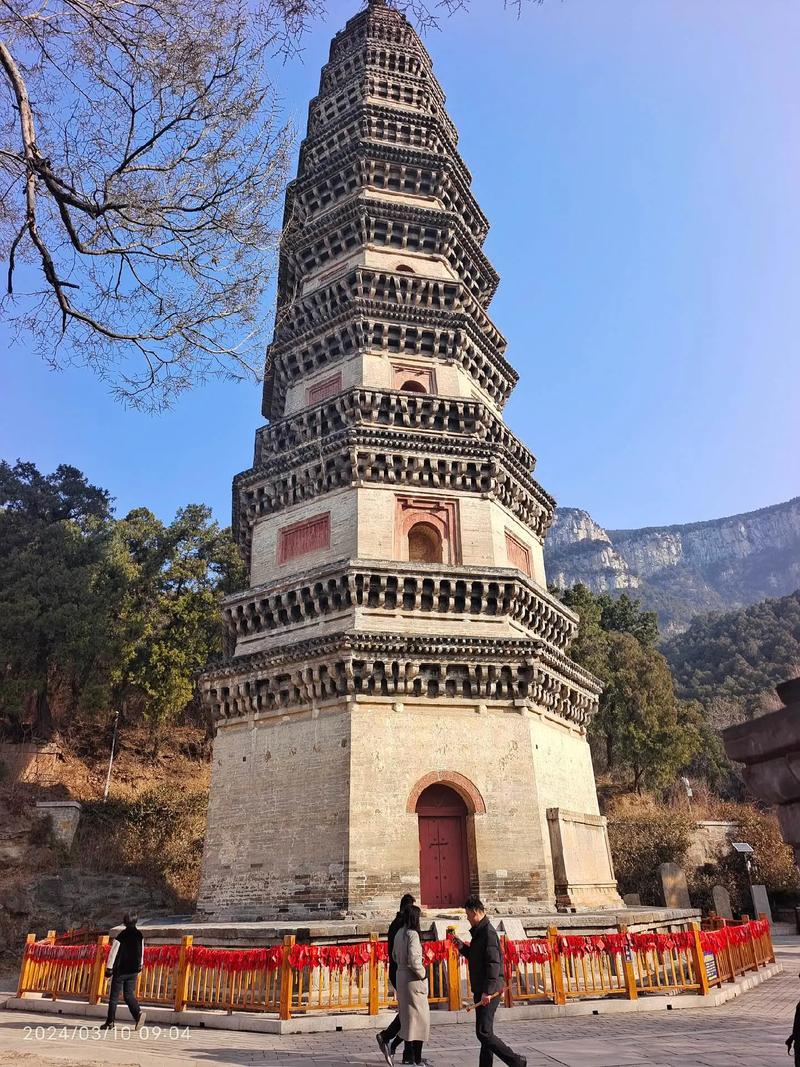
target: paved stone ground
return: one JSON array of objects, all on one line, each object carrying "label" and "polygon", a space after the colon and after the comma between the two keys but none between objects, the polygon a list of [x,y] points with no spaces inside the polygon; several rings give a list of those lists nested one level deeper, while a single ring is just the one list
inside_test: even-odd
[{"label": "paved stone ground", "polygon": [[[648,1014],[591,1016],[558,1020],[505,1023],[497,1028],[505,1040],[527,1057],[529,1067],[751,1067],[785,1067],[791,1063],[784,1046],[800,994],[800,937],[785,934],[775,938],[778,957],[786,968],[782,975],[720,1007]],[[378,1067],[384,1064],[377,1051],[373,1030],[286,1036],[192,1029],[175,1036],[118,1027],[115,1038],[95,1039],[98,1030],[61,1016],[56,1027],[52,1016],[0,1011],[0,1066],[14,1067],[98,1067],[102,1064],[130,1067],[228,1067],[235,1065],[266,1065],[274,1067]],[[477,1067],[478,1048],[470,1026],[435,1027],[426,1053],[433,1067]]]}]

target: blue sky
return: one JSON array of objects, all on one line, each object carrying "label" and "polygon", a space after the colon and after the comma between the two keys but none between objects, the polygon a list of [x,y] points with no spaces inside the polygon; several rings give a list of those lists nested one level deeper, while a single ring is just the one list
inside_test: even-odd
[{"label": "blue sky", "polygon": [[[498,0],[473,0],[471,15],[457,14],[427,40],[479,201],[493,226],[485,247],[503,279],[490,313],[509,341],[508,355],[522,378],[506,410],[509,423],[538,456],[536,477],[563,504],[587,508],[601,524],[613,528],[693,521],[764,506],[800,494],[800,357],[800,141],[798,134],[800,4],[786,0],[548,0],[517,19]],[[211,382],[157,417],[124,410],[86,370],[51,371],[23,346],[14,347],[0,324],[3,392],[0,457],[33,459],[44,471],[69,461],[116,497],[118,514],[143,504],[168,519],[181,504],[205,500],[228,522],[231,475],[250,465],[260,400],[259,386]],[[329,18],[307,38],[303,60],[274,68],[285,109],[302,130],[330,38],[359,5],[331,0]]]}]

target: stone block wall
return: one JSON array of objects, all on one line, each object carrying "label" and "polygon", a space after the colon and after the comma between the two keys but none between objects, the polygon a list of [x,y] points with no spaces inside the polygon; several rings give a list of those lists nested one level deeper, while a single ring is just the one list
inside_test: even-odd
[{"label": "stone block wall", "polygon": [[532,914],[554,907],[554,881],[546,808],[556,803],[597,819],[586,737],[524,707],[417,700],[401,703],[384,698],[363,698],[312,712],[252,723],[220,723],[216,740],[207,837],[198,912],[203,916],[236,919],[353,915],[390,914],[401,891],[419,894],[419,838],[415,799],[425,784],[465,782],[472,885],[497,909],[513,914]]},{"label": "stone block wall", "polygon": [[311,712],[253,723],[220,724],[215,741],[207,828],[198,909],[199,914],[223,918],[276,918],[291,908],[293,916],[307,911],[334,915],[342,912],[346,906],[350,745],[350,719],[344,707],[317,717]]}]

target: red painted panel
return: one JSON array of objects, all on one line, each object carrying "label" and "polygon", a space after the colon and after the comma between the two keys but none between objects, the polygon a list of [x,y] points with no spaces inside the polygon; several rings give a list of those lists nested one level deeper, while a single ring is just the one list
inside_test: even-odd
[{"label": "red painted panel", "polygon": [[530,553],[528,548],[524,545],[511,534],[506,532],[505,536],[507,556],[510,564],[517,568],[530,577],[531,573]]},{"label": "red painted panel", "polygon": [[299,523],[285,528],[279,531],[278,563],[283,563],[297,556],[330,547],[330,512]]},{"label": "red painted panel", "polygon": [[341,391],[342,383],[341,372],[323,381],[317,383],[307,388],[307,404],[312,405],[318,403],[332,396]]}]

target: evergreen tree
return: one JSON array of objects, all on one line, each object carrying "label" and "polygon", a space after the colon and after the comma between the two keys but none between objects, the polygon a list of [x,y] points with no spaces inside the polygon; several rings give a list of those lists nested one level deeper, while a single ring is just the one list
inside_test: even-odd
[{"label": "evergreen tree", "polygon": [[111,636],[113,607],[103,571],[112,525],[109,493],[90,484],[76,468],[61,464],[52,475],[43,476],[32,463],[0,464],[0,651],[3,667],[0,702],[11,709],[17,732],[23,729],[24,719],[32,737],[49,738],[57,725],[57,710],[72,709],[98,675]]},{"label": "evergreen tree", "polygon": [[697,703],[678,701],[669,667],[664,657],[655,647],[659,632],[655,613],[642,610],[639,602],[625,595],[616,601],[607,594],[596,595],[583,585],[579,584],[558,594],[566,605],[580,615],[578,635],[570,647],[571,657],[598,676],[604,684],[598,712],[590,726],[590,740],[600,763],[610,772],[626,776],[638,792],[646,785],[655,788],[663,787],[690,761],[700,748],[704,727],[704,717]]},{"label": "evergreen tree", "polygon": [[244,568],[228,531],[220,528],[205,505],[186,506],[168,526],[146,509],[137,509],[121,520],[113,520],[109,493],[92,485],[74,467],[60,466],[52,475],[42,475],[32,463],[0,464],[0,711],[7,734],[45,739],[67,724],[77,710],[90,715],[121,711],[125,719],[141,718],[148,723],[156,747],[162,728],[185,709],[193,698],[195,674],[224,649],[219,604],[221,595],[243,585]]}]

